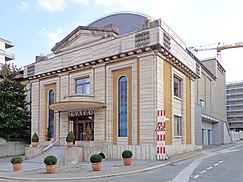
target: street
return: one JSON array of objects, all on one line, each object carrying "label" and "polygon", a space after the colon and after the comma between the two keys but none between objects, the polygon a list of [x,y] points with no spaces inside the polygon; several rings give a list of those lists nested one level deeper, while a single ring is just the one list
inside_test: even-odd
[{"label": "street", "polygon": [[[177,163],[173,163],[169,165],[146,172],[139,173],[128,175],[116,176],[104,178],[91,179],[79,180],[70,180],[74,182],[78,181],[101,182],[138,182],[136,181],[145,182],[149,181],[168,182],[229,182],[227,181],[238,182],[243,181],[243,162],[242,164],[243,156],[243,144],[239,143],[239,144],[233,147],[228,148],[214,152],[212,152],[205,150],[203,155],[198,157],[185,160]],[[0,181],[9,182],[14,180],[0,179]],[[36,179],[32,181],[39,181]]]}]

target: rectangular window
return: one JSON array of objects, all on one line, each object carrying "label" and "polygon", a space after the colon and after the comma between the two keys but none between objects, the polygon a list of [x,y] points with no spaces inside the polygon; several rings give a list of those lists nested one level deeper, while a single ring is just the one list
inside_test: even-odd
[{"label": "rectangular window", "polygon": [[204,100],[200,99],[200,103],[201,111],[204,115],[205,112],[205,104]]},{"label": "rectangular window", "polygon": [[82,79],[77,79],[76,82],[76,93],[79,94],[90,94],[90,78],[80,78]]},{"label": "rectangular window", "polygon": [[180,98],[181,98],[181,90],[182,80],[176,76],[174,76],[174,96],[176,96]]},{"label": "rectangular window", "polygon": [[175,114],[174,119],[174,135],[177,136],[182,136],[182,132],[180,131],[182,131],[182,127],[181,118],[180,116],[176,116]]}]

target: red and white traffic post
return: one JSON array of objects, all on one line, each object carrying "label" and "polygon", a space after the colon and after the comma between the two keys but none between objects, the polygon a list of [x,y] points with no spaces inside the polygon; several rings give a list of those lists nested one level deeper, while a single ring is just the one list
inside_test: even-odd
[{"label": "red and white traffic post", "polygon": [[166,121],[168,120],[165,116],[165,110],[158,110],[157,123],[155,130],[155,131],[157,134],[157,147],[156,145],[157,153],[157,160],[165,160],[167,159],[166,150],[165,139],[166,129],[165,131],[166,125]]}]

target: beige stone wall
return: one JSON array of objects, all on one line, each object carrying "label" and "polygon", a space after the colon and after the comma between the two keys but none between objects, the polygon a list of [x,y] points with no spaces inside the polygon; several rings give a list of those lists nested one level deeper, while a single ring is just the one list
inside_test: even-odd
[{"label": "beige stone wall", "polygon": [[156,92],[157,91],[156,84],[156,75],[157,71],[156,66],[156,60],[154,56],[155,55],[146,55],[148,56],[141,57],[139,58],[140,64],[140,129],[141,137],[140,135],[142,145],[147,144],[155,144],[155,134],[154,130],[156,125],[157,117],[157,109],[156,105],[157,101]]},{"label": "beige stone wall", "polygon": [[31,123],[32,121],[31,126],[31,133],[35,133],[35,131],[38,135],[38,136],[40,135],[39,126],[39,98],[40,100],[39,91],[39,84],[38,80],[35,80],[29,83],[32,84],[32,88],[31,93],[32,91],[31,96],[32,94],[31,103]]}]

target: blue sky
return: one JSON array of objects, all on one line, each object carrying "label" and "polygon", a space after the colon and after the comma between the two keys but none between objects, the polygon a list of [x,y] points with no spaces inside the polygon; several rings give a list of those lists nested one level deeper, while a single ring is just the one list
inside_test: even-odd
[{"label": "blue sky", "polygon": [[[120,0],[11,0],[9,1],[1,0],[0,5],[1,9],[0,14],[0,37],[9,40],[16,46],[9,51],[15,54],[15,59],[13,62],[18,66],[24,66],[34,62],[35,56],[41,53],[47,54],[51,52],[51,48],[59,41],[67,35],[79,25],[85,26],[94,20],[105,15],[119,11],[133,11],[146,14],[156,19],[160,18],[167,23],[178,36],[189,46],[202,45],[220,42],[230,43],[239,42],[243,42],[243,25],[242,21],[243,13],[242,9],[243,5],[243,0],[205,0],[201,1],[197,0]],[[227,81],[232,81],[243,80],[243,74],[241,74],[241,66],[243,66],[243,48],[239,48],[222,51],[222,64],[225,68],[227,72]],[[215,56],[216,52],[212,51],[209,53],[203,52],[204,55],[211,56]]]}]

